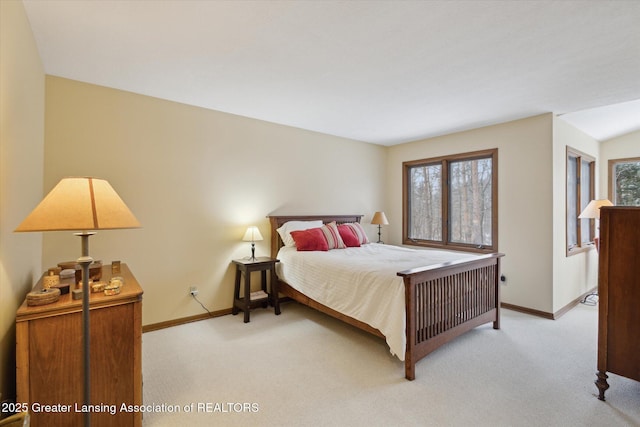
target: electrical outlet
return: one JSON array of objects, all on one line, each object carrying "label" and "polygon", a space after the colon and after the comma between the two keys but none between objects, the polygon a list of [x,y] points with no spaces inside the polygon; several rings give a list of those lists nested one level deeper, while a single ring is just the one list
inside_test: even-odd
[{"label": "electrical outlet", "polygon": [[191,286],[189,292],[191,296],[197,296],[198,294],[198,290],[196,286]]}]

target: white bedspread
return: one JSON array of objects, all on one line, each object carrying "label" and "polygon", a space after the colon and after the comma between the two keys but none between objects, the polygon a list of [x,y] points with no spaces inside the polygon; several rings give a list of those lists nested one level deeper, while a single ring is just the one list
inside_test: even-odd
[{"label": "white bedspread", "polygon": [[382,244],[370,243],[357,248],[336,249],[328,251],[298,252],[295,247],[282,247],[278,254],[280,262],[275,266],[278,276],[294,288],[311,298],[333,309],[370,325],[383,333],[392,354],[396,355],[400,360],[404,360],[406,342],[405,329],[405,297],[403,280],[395,273],[408,269],[456,260],[475,258],[474,254],[435,250],[420,250]]}]

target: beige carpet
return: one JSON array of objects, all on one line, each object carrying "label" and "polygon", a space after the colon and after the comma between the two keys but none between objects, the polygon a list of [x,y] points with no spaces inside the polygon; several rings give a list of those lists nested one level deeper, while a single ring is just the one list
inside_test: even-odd
[{"label": "beige carpet", "polygon": [[285,303],[280,316],[275,316],[271,310],[261,309],[252,312],[250,324],[244,324],[241,315],[221,317],[143,334],[144,405],[155,405],[154,411],[144,414],[144,426],[393,426],[640,426],[640,383],[611,374],[605,403],[596,399],[597,307],[578,306],[556,322],[503,309],[502,330],[496,331],[489,325],[478,327],[418,362],[415,381],[405,381],[403,363],[390,355],[383,341],[296,303]]}]

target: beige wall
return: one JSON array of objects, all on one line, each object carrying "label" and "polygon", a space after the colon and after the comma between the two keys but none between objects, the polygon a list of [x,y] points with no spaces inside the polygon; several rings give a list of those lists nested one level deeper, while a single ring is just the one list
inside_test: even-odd
[{"label": "beige wall", "polygon": [[498,148],[499,181],[498,196],[499,238],[498,249],[507,255],[503,259],[502,270],[507,279],[502,289],[503,302],[550,313],[553,305],[552,260],[552,164],[552,114],[546,114],[529,118],[391,147],[387,159],[387,216],[390,222],[388,242],[400,245],[402,238],[402,162],[412,160],[485,149]]},{"label": "beige wall", "polygon": [[41,271],[42,233],[17,234],[12,232],[42,198],[44,137],[44,72],[22,2],[10,0],[1,0],[0,5],[0,368],[0,379],[2,399],[15,397],[15,312]]},{"label": "beige wall", "polygon": [[[142,223],[143,229],[103,231],[90,238],[90,255],[107,263],[117,258],[128,264],[144,288],[143,324],[151,324],[203,313],[203,308],[188,295],[189,285],[199,286],[200,300],[212,311],[231,308],[234,272],[229,261],[250,254],[250,245],[241,239],[247,226],[256,224],[266,240],[256,244],[257,255],[269,255],[269,231],[268,214],[356,213],[366,215],[364,221],[370,220],[374,211],[382,209],[386,151],[385,147],[335,137],[64,79],[46,76],[46,116],[45,191],[49,190],[65,175],[89,175],[107,179]],[[68,232],[44,235],[44,267],[79,257],[80,240]],[[370,236],[374,237],[375,227],[367,224]]]},{"label": "beige wall", "polygon": [[[567,146],[592,156],[596,159],[596,169],[606,168],[599,155],[600,145],[598,141],[580,131],[560,118],[555,118],[554,122],[553,169],[554,192],[553,227],[553,251],[554,269],[553,273],[554,289],[553,312],[558,311],[581,295],[597,286],[598,261],[597,252],[593,250],[583,252],[570,256],[566,256],[566,152]],[[595,190],[596,198],[601,198],[603,193],[596,180],[596,186]]]},{"label": "beige wall", "polygon": [[636,158],[640,157],[640,131],[636,131],[609,140],[603,141],[600,146],[601,166],[599,177],[600,185],[600,193],[603,198],[607,198],[611,200],[613,196],[608,193],[609,189],[609,183],[608,164],[609,160],[632,158]]}]

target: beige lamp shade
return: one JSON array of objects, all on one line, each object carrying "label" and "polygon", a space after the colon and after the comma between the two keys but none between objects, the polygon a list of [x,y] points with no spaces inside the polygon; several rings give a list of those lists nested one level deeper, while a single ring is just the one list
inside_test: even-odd
[{"label": "beige lamp shade", "polygon": [[376,212],[375,213],[371,221],[371,224],[382,225],[388,225],[389,223],[384,212]]},{"label": "beige lamp shade", "polygon": [[134,228],[140,228],[140,223],[107,181],[89,177],[72,177],[62,179],[18,227],[15,232],[50,231],[77,231]]},{"label": "beige lamp shade", "polygon": [[242,240],[245,241],[253,242],[257,241],[261,241],[264,239],[263,238],[257,226],[250,226],[246,231],[244,236]]},{"label": "beige lamp shade", "polygon": [[606,199],[601,199],[597,200],[592,200],[579,215],[578,218],[583,219],[600,219],[600,208],[603,206],[613,206],[612,202]]}]

